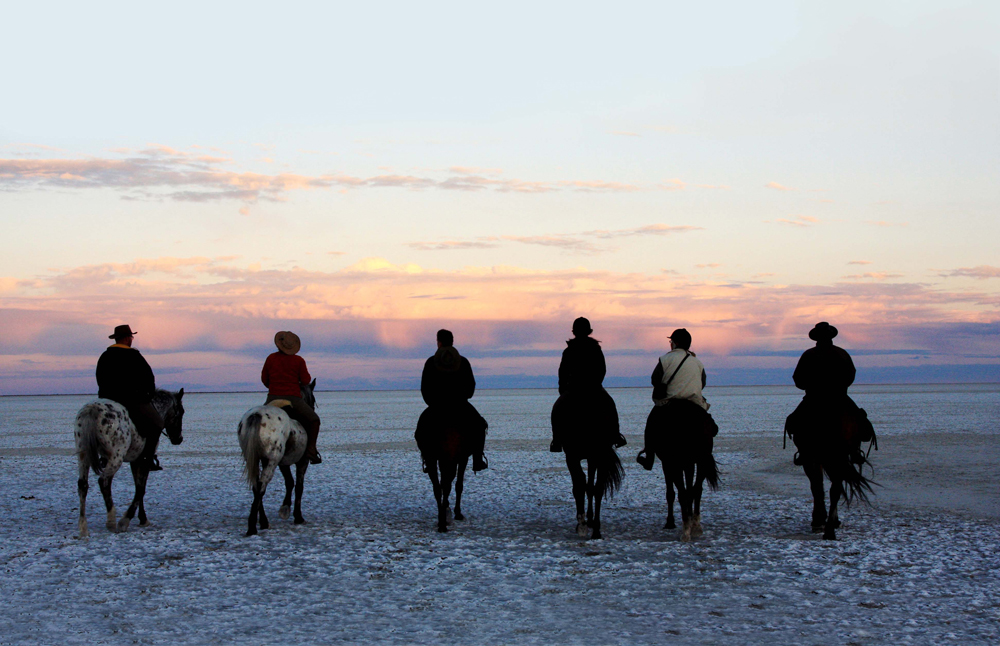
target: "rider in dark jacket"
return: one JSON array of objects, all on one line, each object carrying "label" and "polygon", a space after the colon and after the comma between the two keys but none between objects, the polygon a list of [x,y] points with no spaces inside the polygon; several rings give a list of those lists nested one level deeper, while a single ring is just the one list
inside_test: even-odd
[{"label": "rider in dark jacket", "polygon": [[425,362],[421,380],[421,394],[428,407],[419,418],[415,435],[418,445],[437,428],[444,416],[458,416],[460,429],[466,434],[473,447],[473,471],[477,472],[489,467],[484,452],[487,423],[469,401],[474,395],[476,382],[469,361],[461,356],[453,345],[454,335],[448,330],[442,329],[437,332],[438,351]]},{"label": "rider in dark jacket", "polygon": [[[864,429],[856,441],[867,441],[867,429],[871,427],[866,416],[848,394],[848,387],[853,384],[856,374],[856,369],[848,352],[832,343],[832,339],[837,336],[839,330],[825,322],[819,322],[809,333],[809,338],[816,341],[816,346],[805,351],[802,355],[793,374],[793,380],[797,388],[806,391],[803,400],[786,421],[786,431],[795,439],[818,431],[825,432],[832,430],[844,412],[859,421],[859,427]],[[802,442],[796,441],[798,447]]]},{"label": "rider in dark jacket", "polygon": [[135,333],[128,324],[117,326],[109,338],[115,340],[115,344],[107,348],[99,359],[96,370],[99,397],[118,402],[126,408],[138,432],[147,442],[139,460],[145,462],[150,471],[162,470],[155,454],[161,432],[164,427],[164,420],[151,402],[156,389],[154,375],[149,365],[138,350],[131,347]]},{"label": "rider in dark jacket", "polygon": [[606,363],[599,341],[591,337],[592,329],[588,319],[581,317],[574,321],[572,329],[575,338],[569,339],[563,352],[558,372],[560,396],[553,408],[552,417],[552,428],[553,438],[549,448],[553,453],[562,451],[565,435],[581,424],[592,424],[596,413],[598,423],[606,430],[617,448],[627,443],[620,433],[617,411],[614,401],[603,387],[603,380],[606,374]]}]

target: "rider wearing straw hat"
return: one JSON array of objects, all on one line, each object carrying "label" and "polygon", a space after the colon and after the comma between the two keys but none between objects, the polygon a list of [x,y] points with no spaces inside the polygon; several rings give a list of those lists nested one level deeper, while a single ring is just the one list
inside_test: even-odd
[{"label": "rider wearing straw hat", "polygon": [[294,412],[294,416],[302,422],[307,432],[308,440],[306,455],[311,464],[319,464],[322,460],[316,446],[320,424],[320,418],[315,412],[301,397],[301,386],[309,384],[312,379],[308,371],[305,360],[297,354],[301,346],[300,337],[289,331],[279,331],[273,339],[278,350],[267,357],[261,373],[261,381],[268,389],[268,395],[265,404],[277,399],[288,400]]},{"label": "rider wearing straw hat", "polygon": [[131,347],[135,333],[128,324],[117,325],[109,339],[114,339],[115,343],[107,348],[99,359],[96,369],[96,378],[99,390],[98,397],[118,402],[126,408],[137,431],[145,440],[145,447],[138,460],[145,463],[149,471],[163,470],[155,454],[161,431],[164,427],[164,420],[151,402],[156,389],[154,375],[149,365],[137,349]]}]

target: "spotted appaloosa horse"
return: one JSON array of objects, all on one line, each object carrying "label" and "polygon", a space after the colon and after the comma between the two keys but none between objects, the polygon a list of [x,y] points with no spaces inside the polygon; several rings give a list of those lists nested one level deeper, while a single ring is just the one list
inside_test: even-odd
[{"label": "spotted appaloosa horse", "polygon": [[[136,461],[144,450],[146,441],[137,431],[124,406],[109,399],[98,399],[81,407],[75,419],[75,438],[79,467],[78,491],[79,495],[79,534],[81,538],[89,536],[86,518],[86,499],[89,487],[89,470],[94,469],[107,509],[106,527],[111,531],[125,532],[138,509],[140,527],[149,525],[144,508],[144,496],[149,470]],[[184,409],[181,401],[185,390],[181,389],[177,393],[161,390],[155,390],[152,403],[164,420],[168,437],[173,445],[179,445],[183,441],[182,424]],[[124,462],[130,462],[135,485],[135,495],[124,516],[116,523],[116,510],[112,497],[112,479]]]},{"label": "spotted appaloosa horse", "polygon": [[[272,479],[276,468],[280,467],[286,486],[285,498],[279,512],[280,519],[288,519],[293,485],[295,491],[294,514],[294,524],[306,523],[300,511],[305,474],[310,462],[305,454],[307,443],[307,432],[299,421],[292,419],[284,409],[277,406],[280,402],[276,400],[269,404],[252,408],[244,414],[237,429],[240,446],[245,461],[243,474],[254,496],[248,520],[247,536],[256,535],[258,522],[261,529],[269,529],[269,524],[262,502],[267,486]],[[311,383],[301,387],[301,396],[308,405],[315,409],[315,398],[313,393],[316,383],[315,378]],[[296,475],[293,481],[290,468],[293,463],[296,467]]]}]

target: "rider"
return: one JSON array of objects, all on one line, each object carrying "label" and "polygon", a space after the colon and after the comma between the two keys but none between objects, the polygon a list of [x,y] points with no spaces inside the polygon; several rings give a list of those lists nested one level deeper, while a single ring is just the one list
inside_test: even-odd
[{"label": "rider", "polygon": [[321,421],[318,415],[301,397],[301,386],[309,384],[312,379],[308,371],[305,360],[297,354],[301,346],[300,337],[289,331],[279,331],[273,339],[278,351],[268,356],[262,369],[261,381],[269,389],[265,404],[277,399],[288,400],[296,418],[303,424],[307,433],[307,440],[306,456],[311,464],[318,464],[323,462],[316,446]]},{"label": "rider", "polygon": [[164,427],[164,420],[151,402],[156,389],[154,375],[149,365],[138,350],[131,347],[135,333],[128,324],[117,325],[109,339],[114,339],[115,343],[107,348],[99,358],[96,369],[96,378],[99,390],[98,397],[112,400],[124,406],[134,424],[139,435],[145,439],[145,448],[136,462],[145,464],[149,471],[163,470],[155,453],[161,432]]},{"label": "rider", "polygon": [[[832,343],[832,339],[837,336],[839,330],[825,322],[819,322],[809,333],[809,338],[816,342],[816,346],[804,351],[793,373],[793,380],[797,388],[806,391],[803,400],[786,421],[786,431],[795,439],[796,434],[808,433],[816,427],[831,422],[840,411],[852,414],[860,421],[862,414],[865,421],[864,428],[870,427],[866,417],[846,392],[856,377],[856,369],[848,352]],[[864,429],[858,439],[858,445],[866,440]],[[796,464],[801,464],[801,458],[797,455],[795,459]]]},{"label": "rider", "polygon": [[425,361],[421,381],[421,394],[428,408],[419,419],[415,435],[418,445],[432,430],[427,425],[435,425],[435,419],[442,415],[459,415],[462,421],[460,427],[473,445],[473,471],[477,472],[489,468],[484,452],[487,423],[469,401],[475,391],[475,380],[469,361],[461,356],[453,344],[454,340],[453,333],[445,328],[436,332],[437,352]]},{"label": "rider", "polygon": [[553,438],[550,444],[550,452],[562,452],[564,435],[573,424],[572,418],[575,412],[581,411],[587,403],[596,403],[608,429],[614,434],[612,440],[617,448],[625,445],[626,441],[619,431],[617,411],[614,401],[603,387],[603,380],[607,372],[605,359],[599,341],[589,336],[593,331],[588,318],[580,317],[573,321],[572,330],[574,338],[567,341],[567,346],[563,351],[558,373],[560,397],[553,409]]},{"label": "rider", "polygon": [[706,373],[703,365],[690,350],[692,339],[691,335],[684,327],[675,330],[669,337],[671,351],[660,357],[651,376],[653,391],[654,408],[648,417],[645,432],[645,447],[637,457],[637,462],[647,470],[651,470],[656,457],[651,450],[647,456],[647,450],[653,443],[653,435],[661,432],[665,425],[682,425],[686,422],[678,416],[698,411],[688,406],[677,406],[681,402],[688,402],[697,406],[702,411],[707,412],[709,405],[702,393],[707,381]]}]

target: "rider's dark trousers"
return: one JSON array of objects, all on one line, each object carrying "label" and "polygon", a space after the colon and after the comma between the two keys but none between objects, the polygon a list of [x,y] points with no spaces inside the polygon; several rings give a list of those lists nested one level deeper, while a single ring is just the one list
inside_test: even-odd
[{"label": "rider's dark trousers", "polygon": [[161,432],[164,427],[164,419],[150,402],[126,407],[139,435],[145,439],[145,447],[140,457],[152,457],[156,451]]},{"label": "rider's dark trousers", "polygon": [[274,395],[268,394],[265,405],[275,400],[286,400],[290,402],[294,413],[294,417],[303,424],[307,433],[307,452],[311,453],[316,451],[317,439],[321,424],[320,418],[315,412],[301,397]]}]

